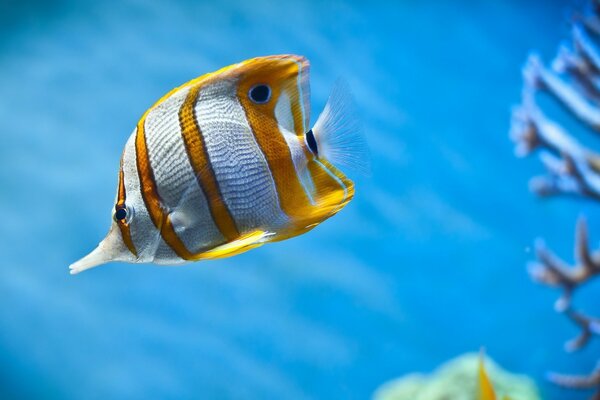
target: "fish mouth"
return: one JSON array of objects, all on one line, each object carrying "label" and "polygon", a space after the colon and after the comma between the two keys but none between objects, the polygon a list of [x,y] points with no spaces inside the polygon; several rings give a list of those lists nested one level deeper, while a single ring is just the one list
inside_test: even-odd
[{"label": "fish mouth", "polygon": [[129,250],[123,241],[119,230],[114,223],[110,230],[106,236],[98,245],[94,250],[79,260],[73,263],[69,266],[70,274],[74,275],[86,270],[93,268],[112,261],[136,262],[136,258]]},{"label": "fish mouth", "polygon": [[95,267],[106,263],[112,261],[112,258],[107,253],[103,247],[104,240],[90,253],[79,260],[73,263],[69,266],[70,274],[73,275],[77,274],[85,270],[90,269]]}]

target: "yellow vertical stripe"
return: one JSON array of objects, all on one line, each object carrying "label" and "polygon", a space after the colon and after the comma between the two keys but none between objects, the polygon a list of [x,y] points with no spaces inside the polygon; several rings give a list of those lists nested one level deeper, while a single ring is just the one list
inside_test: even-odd
[{"label": "yellow vertical stripe", "polygon": [[198,84],[190,89],[184,102],[179,112],[179,118],[182,135],[185,146],[190,163],[194,171],[198,184],[202,189],[208,202],[209,208],[214,221],[216,225],[224,237],[229,241],[237,239],[240,235],[233,218],[229,210],[225,204],[212,168],[202,134],[195,113],[195,107],[202,85]]},{"label": "yellow vertical stripe", "polygon": [[[285,82],[295,79],[298,68],[295,62],[290,60],[274,63],[270,60],[257,59],[249,62],[241,68],[241,78],[239,83],[237,96],[244,110],[248,122],[258,144],[266,159],[277,190],[280,206],[283,212],[291,218],[299,217],[305,214],[310,202],[296,172],[290,150],[279,128],[275,114],[275,108],[277,100],[281,94],[281,89]],[[248,90],[257,83],[268,83],[272,91],[271,100],[264,104],[257,104],[248,99]],[[248,75],[244,73],[247,69]]]},{"label": "yellow vertical stripe", "polygon": [[140,183],[142,197],[152,221],[156,228],[167,245],[182,259],[191,260],[195,258],[195,254],[191,253],[177,235],[168,215],[163,208],[161,202],[156,185],[153,171],[150,164],[144,128],[147,112],[142,118],[138,124],[135,144],[136,146],[136,160]]}]

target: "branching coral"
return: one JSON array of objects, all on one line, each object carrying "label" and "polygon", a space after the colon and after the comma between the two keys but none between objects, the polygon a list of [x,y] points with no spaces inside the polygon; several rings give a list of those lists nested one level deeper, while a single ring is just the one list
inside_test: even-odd
[{"label": "branching coral", "polygon": [[536,251],[539,262],[533,263],[529,266],[529,271],[533,279],[540,283],[548,285],[561,287],[563,291],[562,295],[555,304],[556,311],[561,311],[570,310],[572,293],[575,289],[600,272],[600,253],[590,253],[587,236],[587,224],[582,217],[578,224],[577,230],[576,253],[578,260],[578,264],[571,267],[567,266],[565,262],[554,255],[545,245],[540,239],[536,245]]},{"label": "branching coral", "polygon": [[[581,332],[579,336],[567,342],[565,346],[567,351],[573,351],[578,350],[585,346],[593,335],[600,335],[600,319],[583,315],[573,310],[568,310],[567,313],[571,320],[581,328]],[[598,384],[600,384],[599,380]]]},{"label": "branching coral", "polygon": [[[597,388],[600,384],[600,362],[591,374],[584,376],[566,375],[562,374],[550,373],[548,374],[548,378],[555,383],[559,385],[572,388],[581,389]],[[592,398],[593,399],[600,399],[600,392],[596,392]]]},{"label": "branching coral", "polygon": [[[542,196],[562,194],[576,195],[600,201],[600,154],[584,146],[560,124],[546,115],[539,105],[539,97],[543,94],[554,99],[583,125],[593,132],[600,132],[600,0],[591,2],[586,11],[574,17],[570,43],[561,46],[551,67],[546,67],[537,54],[530,55],[523,70],[524,82],[521,105],[514,109],[511,136],[516,144],[516,154],[522,157],[536,151],[547,171],[546,175],[532,179],[530,186],[531,190]],[[595,336],[600,336],[600,320],[575,311],[572,304],[572,296],[575,290],[600,273],[600,251],[591,252],[588,245],[588,231],[585,219],[581,218],[577,224],[576,255],[576,265],[570,266],[551,252],[540,239],[536,245],[537,261],[531,264],[529,270],[533,279],[541,284],[561,288],[562,294],[555,304],[555,310],[565,313],[581,330],[580,335],[566,343],[566,351],[580,350]],[[565,387],[579,389],[596,389],[593,399],[600,399],[600,361],[594,370],[587,376],[575,376],[551,373],[547,376],[552,382]]]}]

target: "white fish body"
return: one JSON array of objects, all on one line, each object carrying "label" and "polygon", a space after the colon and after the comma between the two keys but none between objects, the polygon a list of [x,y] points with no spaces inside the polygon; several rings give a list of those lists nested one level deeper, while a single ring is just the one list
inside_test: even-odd
[{"label": "white fish body", "polygon": [[283,240],[306,232],[344,207],[354,195],[354,184],[328,160],[360,167],[366,159],[366,147],[353,115],[343,106],[349,102],[342,92],[333,94],[325,110],[312,130],[308,129],[310,107],[309,102],[308,61],[302,57],[287,55],[255,58],[197,78],[168,93],[143,115],[126,144],[122,157],[112,225],[107,236],[94,251],[70,266],[72,274],[111,261],[139,263],[178,264],[191,261],[231,256],[271,241]]}]

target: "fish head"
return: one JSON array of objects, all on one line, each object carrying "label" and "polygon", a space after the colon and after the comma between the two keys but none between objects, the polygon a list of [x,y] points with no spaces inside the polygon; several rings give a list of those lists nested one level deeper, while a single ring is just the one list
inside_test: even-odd
[{"label": "fish head", "polygon": [[126,194],[125,187],[125,182],[133,172],[132,160],[128,159],[132,152],[126,149],[132,145],[133,134],[126,147],[121,163],[119,174],[117,194],[111,213],[111,225],[106,236],[95,249],[69,267],[71,274],[76,274],[82,271],[113,261],[117,261],[133,263],[146,261],[140,255],[133,240],[133,236],[140,236],[140,232],[152,232],[149,226],[143,226],[144,218],[136,218],[136,210],[145,211],[143,204],[136,204],[141,202],[140,195],[132,191]]},{"label": "fish head", "polygon": [[236,89],[236,96],[246,111],[246,115],[252,126],[267,130],[278,128],[300,136],[304,135],[309,130],[310,114],[310,106],[309,63],[306,58],[294,55],[280,55],[254,58],[240,64],[232,72],[235,76],[237,82]]}]

